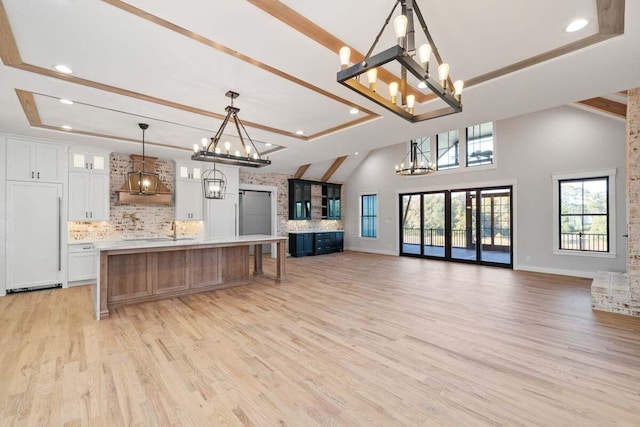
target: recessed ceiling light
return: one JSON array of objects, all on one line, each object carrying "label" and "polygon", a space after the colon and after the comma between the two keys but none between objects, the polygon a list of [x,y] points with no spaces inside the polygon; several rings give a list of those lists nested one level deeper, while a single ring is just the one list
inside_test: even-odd
[{"label": "recessed ceiling light", "polygon": [[270,143],[265,143],[265,146],[270,147],[273,145]]},{"label": "recessed ceiling light", "polygon": [[71,68],[66,65],[63,64],[59,64],[54,66],[55,70],[56,70],[59,72],[66,74],[72,74],[73,72]]},{"label": "recessed ceiling light", "polygon": [[356,157],[359,153],[357,152],[355,152]]},{"label": "recessed ceiling light", "polygon": [[422,81],[418,84],[418,88],[424,89],[428,87],[427,86],[426,82]]},{"label": "recessed ceiling light", "polygon": [[359,110],[355,108],[353,108],[348,112],[353,115],[360,113],[359,112]]},{"label": "recessed ceiling light", "polygon": [[73,105],[74,103],[73,101],[66,99],[60,99],[59,101],[64,104],[69,105]]},{"label": "recessed ceiling light", "polygon": [[61,128],[65,130],[72,130],[73,128],[71,126],[67,125],[62,125]]},{"label": "recessed ceiling light", "polygon": [[297,130],[296,133],[298,135],[304,135],[304,131],[302,130]]},{"label": "recessed ceiling light", "polygon": [[565,29],[566,32],[575,32],[580,30],[587,26],[589,22],[589,21],[583,18],[580,18],[573,20]]}]

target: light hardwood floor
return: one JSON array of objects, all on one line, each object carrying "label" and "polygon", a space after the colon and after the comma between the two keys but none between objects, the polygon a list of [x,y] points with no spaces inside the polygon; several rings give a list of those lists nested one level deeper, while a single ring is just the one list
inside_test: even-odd
[{"label": "light hardwood floor", "polygon": [[[373,426],[418,425],[475,426],[493,425],[588,426],[640,426],[640,320],[590,311],[589,280],[442,262],[345,252],[338,254],[288,260],[288,283],[277,284],[266,278],[244,287],[120,308],[98,323],[92,317],[89,287],[27,293],[0,298],[0,425],[118,426],[123,425]],[[265,259],[265,271],[274,276],[275,262]]]}]

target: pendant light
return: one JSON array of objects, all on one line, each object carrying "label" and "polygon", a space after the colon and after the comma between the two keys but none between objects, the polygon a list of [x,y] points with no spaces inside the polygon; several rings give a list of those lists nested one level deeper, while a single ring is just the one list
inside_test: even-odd
[{"label": "pendant light", "polygon": [[214,161],[214,169],[209,169],[204,171],[202,176],[203,188],[203,194],[206,199],[225,199],[227,180],[225,174],[216,168],[216,164]]},{"label": "pendant light", "polygon": [[[148,129],[149,125],[144,123],[139,123],[139,126],[142,131],[142,156],[141,161],[134,160],[133,171],[127,174],[127,179],[129,194],[134,195],[156,195],[158,187],[159,175],[153,171],[146,170],[145,157],[145,131]],[[150,166],[155,169],[155,163]]]},{"label": "pendant light", "polygon": [[400,165],[395,165],[395,171],[397,175],[408,176],[424,175],[432,173],[436,170],[434,166],[423,152],[416,140],[412,140],[410,144],[410,149]]},{"label": "pendant light", "polygon": [[[350,59],[351,49],[345,45],[339,50],[340,70],[337,74],[337,82],[353,90],[363,96],[412,123],[436,118],[462,111],[462,93],[464,85],[463,81],[452,82],[449,72],[451,68],[442,58],[427,27],[426,22],[420,10],[417,0],[396,0],[393,7],[384,24],[364,58],[358,58],[353,65]],[[378,53],[373,54],[375,49],[398,6],[401,13],[392,21],[396,39],[392,46]],[[393,62],[399,69],[401,73],[393,75],[386,70],[377,69]],[[421,105],[431,98],[437,98],[443,101],[444,107],[433,105],[434,109],[429,109],[430,105]],[[416,46],[415,33],[420,29],[427,43]],[[412,87],[408,76],[413,76],[413,80],[418,82],[417,88]],[[367,85],[363,84],[360,80],[362,74],[367,74]],[[386,96],[387,90],[378,90],[381,85],[388,85],[389,97]],[[431,93],[424,93],[417,89],[428,89]],[[437,70],[433,76],[430,68]],[[416,106],[421,107],[416,112]]]},{"label": "pendant light", "polygon": [[[198,144],[194,144],[194,153],[191,158],[192,160],[210,162],[216,162],[224,164],[257,168],[270,165],[271,161],[267,158],[262,157],[238,116],[239,108],[235,107],[233,102],[240,94],[230,90],[225,95],[231,99],[231,103],[225,109],[226,115],[220,127],[207,145],[206,137],[202,142],[202,149]],[[221,142],[225,128],[230,121],[234,123],[240,143],[232,151],[231,142],[227,141]],[[220,147],[223,146],[224,150]]]}]

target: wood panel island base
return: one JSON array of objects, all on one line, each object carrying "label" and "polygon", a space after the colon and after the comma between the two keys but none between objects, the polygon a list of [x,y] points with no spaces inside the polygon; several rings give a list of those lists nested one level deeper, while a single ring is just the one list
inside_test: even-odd
[{"label": "wood panel island base", "polygon": [[286,257],[285,237],[258,235],[227,238],[167,241],[148,240],[112,242],[95,244],[100,253],[98,263],[98,281],[93,290],[93,302],[97,319],[109,315],[109,310],[120,305],[142,302],[202,292],[245,284],[250,281],[249,247],[254,245],[254,275],[262,275],[262,243],[277,243],[277,269],[276,282],[283,282],[286,277],[285,267]]}]

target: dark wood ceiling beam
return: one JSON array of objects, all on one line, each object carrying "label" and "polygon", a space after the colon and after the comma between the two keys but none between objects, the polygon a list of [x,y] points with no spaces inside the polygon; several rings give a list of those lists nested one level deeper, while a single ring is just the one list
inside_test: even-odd
[{"label": "dark wood ceiling beam", "polygon": [[310,166],[310,164],[304,164],[306,165],[301,165],[296,172],[294,176],[295,179],[301,179],[304,175]]},{"label": "dark wood ceiling beam", "polygon": [[333,175],[346,159],[348,157],[346,156],[341,156],[343,157],[338,157],[333,163],[322,177],[321,180],[323,182],[327,182]]},{"label": "dark wood ceiling beam", "polygon": [[626,118],[627,105],[626,104],[600,97],[588,99],[586,100],[578,101],[578,104],[582,105],[610,114],[623,118]]}]

